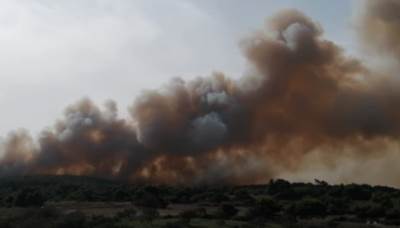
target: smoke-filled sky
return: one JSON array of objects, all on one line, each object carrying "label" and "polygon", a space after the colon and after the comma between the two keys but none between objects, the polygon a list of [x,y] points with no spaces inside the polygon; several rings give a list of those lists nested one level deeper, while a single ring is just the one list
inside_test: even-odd
[{"label": "smoke-filled sky", "polygon": [[400,75],[400,1],[393,0],[336,1],[332,3],[324,1],[217,1],[170,1],[166,4],[159,1],[3,1],[1,21],[2,73],[1,103],[4,110],[1,120],[5,137],[1,141],[0,175],[51,174],[87,175],[141,182],[176,184],[249,184],[264,183],[272,178],[287,178],[293,180],[325,179],[331,182],[362,182],[400,186],[398,178],[400,157]]},{"label": "smoke-filled sky", "polygon": [[157,88],[173,77],[191,78],[201,75],[208,75],[215,71],[222,71],[233,77],[239,77],[246,69],[245,60],[238,45],[241,40],[263,26],[264,20],[283,8],[299,8],[320,22],[326,31],[326,36],[342,45],[352,47],[352,37],[348,35],[351,25],[352,3],[346,0],[336,1],[327,4],[322,1],[293,0],[277,1],[254,0],[250,1],[200,1],[174,0],[166,2],[155,0],[120,0],[116,1],[106,0],[36,0],[32,1],[16,0],[0,0],[0,7],[0,98],[0,104],[2,112],[0,120],[0,136],[5,136],[8,132],[17,128],[26,128],[36,135],[45,127],[50,126],[62,113],[66,106],[85,96],[101,104],[109,98],[118,101],[121,113],[125,113],[134,98],[142,89]]}]

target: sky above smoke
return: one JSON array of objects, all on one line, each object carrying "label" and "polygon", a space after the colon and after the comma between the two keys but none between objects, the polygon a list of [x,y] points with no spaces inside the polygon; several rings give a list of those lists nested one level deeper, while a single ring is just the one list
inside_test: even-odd
[{"label": "sky above smoke", "polygon": [[235,1],[197,1],[173,0],[166,3],[158,1],[112,1],[96,0],[92,1],[68,0],[55,1],[47,0],[24,1],[2,0],[0,4],[0,78],[2,82],[0,86],[0,104],[2,108],[0,136],[5,136],[9,131],[19,128],[26,128],[35,135],[61,115],[64,107],[83,97],[88,97],[100,104],[109,99],[117,100],[122,115],[128,115],[126,109],[143,89],[158,88],[172,77],[178,76],[187,79],[202,75],[209,75],[214,71],[222,71],[232,77],[239,77],[247,70],[246,61],[241,54],[238,44],[242,39],[261,27],[266,19],[282,8],[298,8],[314,18],[321,23],[326,31],[325,36],[352,50],[351,37],[347,35],[351,26],[352,2],[344,0],[330,3],[328,12],[324,3],[304,1],[253,1],[249,2]]},{"label": "sky above smoke", "polygon": [[[398,140],[400,136],[399,48],[400,2],[393,0],[366,0],[352,3],[357,8],[339,19],[337,23],[327,22],[326,5],[309,5],[299,2],[268,3],[274,12],[268,13],[265,22],[243,34],[252,19],[239,19],[246,12],[250,12],[257,4],[241,3],[242,10],[238,11],[226,2],[215,3],[173,2],[156,9],[147,2],[114,3],[99,1],[94,4],[42,1],[33,3],[19,2],[9,5],[20,10],[21,22],[3,21],[11,34],[28,31],[33,40],[20,36],[21,48],[31,50],[29,54],[14,52],[4,60],[10,72],[29,75],[36,71],[44,74],[26,81],[13,77],[3,79],[23,90],[30,98],[15,100],[12,105],[29,109],[22,118],[16,115],[11,118],[38,123],[35,117],[48,118],[39,134],[31,134],[25,130],[16,130],[7,135],[1,144],[0,175],[37,174],[68,174],[96,176],[142,182],[177,184],[211,184],[215,183],[246,184],[262,183],[272,178],[281,177],[299,180],[318,177],[334,182],[360,181],[379,184],[399,185],[395,160],[400,161]],[[50,108],[59,97],[71,102],[53,125]],[[332,10],[347,6],[340,2],[329,6]],[[374,171],[365,172],[366,164],[375,167]],[[230,42],[239,35],[243,37],[234,45]],[[183,22],[174,21],[179,17],[190,17]],[[41,96],[36,96],[32,89],[40,89]],[[280,9],[287,4],[293,9]],[[48,113],[43,117],[34,112]],[[104,98],[102,106],[98,100]],[[59,23],[64,27],[53,26]],[[114,99],[105,99],[106,95]]]}]

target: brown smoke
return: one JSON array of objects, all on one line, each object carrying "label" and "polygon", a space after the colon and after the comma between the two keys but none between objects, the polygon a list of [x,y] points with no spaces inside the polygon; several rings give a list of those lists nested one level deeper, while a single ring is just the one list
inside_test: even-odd
[{"label": "brown smoke", "polygon": [[368,47],[377,53],[382,53],[385,55],[394,55],[394,56],[398,62],[400,55],[400,16],[399,12],[400,8],[400,2],[396,0],[382,0],[376,1],[372,0],[368,0],[366,8],[360,24],[360,29],[359,31],[363,41]]},{"label": "brown smoke", "polygon": [[[163,89],[147,91],[137,98],[130,111],[133,120],[125,120],[118,117],[116,104],[109,101],[103,111],[86,98],[66,110],[64,118],[51,129],[45,130],[36,142],[23,132],[17,132],[10,135],[4,146],[4,156],[0,163],[0,173],[4,175],[15,174],[66,174],[89,175],[159,183],[211,183],[220,182],[241,184],[256,183],[288,172],[295,173],[304,168],[312,154],[323,154],[317,162],[333,168],[344,155],[355,160],[365,157],[375,158],[387,145],[396,141],[400,135],[400,92],[389,76],[376,78],[374,69],[367,69],[359,60],[345,56],[343,50],[330,41],[323,39],[322,27],[298,11],[290,10],[279,13],[270,20],[265,31],[261,31],[242,43],[244,53],[255,70],[253,75],[248,75],[238,81],[230,79],[221,73],[215,73],[210,77],[201,77],[188,82],[178,78],[171,80]],[[400,58],[400,12],[400,2],[393,0],[368,1],[367,11],[363,15],[360,31],[364,44],[392,54],[389,58]]]}]

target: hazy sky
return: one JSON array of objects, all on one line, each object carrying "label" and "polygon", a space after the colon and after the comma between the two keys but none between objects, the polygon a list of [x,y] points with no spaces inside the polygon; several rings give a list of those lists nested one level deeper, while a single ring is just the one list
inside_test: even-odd
[{"label": "hazy sky", "polygon": [[142,89],[157,88],[174,76],[189,78],[201,75],[208,75],[214,71],[220,71],[237,78],[247,69],[238,44],[241,40],[263,26],[265,19],[284,8],[297,8],[321,23],[325,31],[325,36],[341,45],[354,54],[356,49],[353,35],[351,31],[352,24],[351,19],[357,4],[347,0],[324,1],[310,0],[282,0],[278,1],[256,0],[249,1],[235,0],[172,0],[166,1],[156,0],[0,0],[0,103],[1,107],[0,130],[1,137],[12,129],[25,128],[36,134],[45,127],[51,126],[55,120],[61,116],[65,106],[83,97],[89,97],[100,104],[109,99],[117,101],[122,114]]}]

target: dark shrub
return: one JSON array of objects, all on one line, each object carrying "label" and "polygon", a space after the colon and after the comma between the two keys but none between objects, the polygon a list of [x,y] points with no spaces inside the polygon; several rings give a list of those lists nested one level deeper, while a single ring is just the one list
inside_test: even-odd
[{"label": "dark shrub", "polygon": [[392,209],[387,210],[385,214],[385,217],[388,219],[399,219],[400,217],[400,210],[396,208],[392,208]]},{"label": "dark shrub", "polygon": [[347,213],[349,208],[348,203],[345,199],[337,198],[329,198],[324,200],[327,206],[327,214],[334,215],[342,215]]},{"label": "dark shrub", "polygon": [[207,201],[213,203],[220,203],[224,201],[228,201],[230,200],[226,195],[222,193],[217,192],[215,193],[210,193],[208,196]]},{"label": "dark shrub", "polygon": [[193,227],[191,226],[190,225],[190,219],[182,218],[184,219],[181,219],[175,222],[170,222],[164,225],[163,228],[184,228]]},{"label": "dark shrub", "polygon": [[359,205],[356,205],[353,209],[353,213],[357,215],[360,218],[376,218],[385,216],[385,209],[380,205],[375,203],[369,202],[368,203],[364,203]]},{"label": "dark shrub", "polygon": [[268,194],[272,195],[279,199],[284,199],[291,200],[296,199],[299,197],[293,189],[291,184],[287,181],[285,180],[280,179],[276,180],[271,180],[268,186]]},{"label": "dark shrub", "polygon": [[137,213],[137,211],[133,208],[127,208],[129,209],[125,209],[122,211],[118,212],[116,216],[119,218],[132,218],[136,217]]},{"label": "dark shrub", "polygon": [[299,201],[294,204],[293,213],[298,216],[303,217],[326,216],[326,207],[320,200],[311,198],[307,198],[309,199],[304,199]]},{"label": "dark shrub", "polygon": [[130,200],[130,197],[128,192],[124,190],[120,189],[118,189],[113,192],[113,196],[112,197],[114,201],[126,201]]},{"label": "dark shrub", "polygon": [[156,218],[159,217],[159,213],[157,209],[153,208],[142,208],[142,210],[138,213],[139,217],[145,221],[151,222],[152,221]]},{"label": "dark shrub", "polygon": [[149,192],[141,192],[143,193],[136,194],[132,203],[136,205],[141,207],[160,208],[165,208],[167,205],[167,203],[160,197],[156,194]]},{"label": "dark shrub", "polygon": [[44,197],[42,196],[41,192],[35,189],[34,189],[27,188],[23,189],[18,192],[17,193],[14,200],[14,206],[21,207],[38,207],[42,206],[45,201]]},{"label": "dark shrub", "polygon": [[55,219],[61,217],[61,215],[62,215],[60,210],[52,206],[44,206],[44,207],[38,210],[37,213],[37,217],[40,217],[50,219]]},{"label": "dark shrub", "polygon": [[197,209],[192,209],[186,210],[180,213],[180,217],[185,218],[201,218],[206,216],[207,214],[206,210],[203,208],[195,208]]},{"label": "dark shrub", "polygon": [[238,209],[233,206],[234,205],[226,204],[222,204],[218,209],[217,216],[221,217],[222,218],[229,218],[234,216],[238,213]]},{"label": "dark shrub", "polygon": [[372,194],[371,193],[370,187],[367,185],[358,185],[352,184],[345,187],[344,190],[345,197],[346,197],[353,200],[363,200],[365,201],[370,199]]},{"label": "dark shrub", "polygon": [[56,225],[56,227],[61,228],[84,228],[85,226],[86,218],[84,214],[80,212],[75,212],[65,215],[61,220],[60,219]]},{"label": "dark shrub", "polygon": [[280,179],[276,180],[273,180],[273,179],[269,182],[268,189],[268,193],[272,195],[279,193],[280,193],[287,190],[287,189],[291,188],[291,184],[288,181]]},{"label": "dark shrub", "polygon": [[246,190],[242,189],[241,190],[235,191],[234,194],[234,200],[239,202],[243,205],[250,205],[255,203],[255,200]]},{"label": "dark shrub", "polygon": [[264,198],[258,202],[252,207],[248,210],[247,215],[247,217],[251,218],[264,217],[272,217],[281,211],[281,207],[274,199],[270,198]]},{"label": "dark shrub", "polygon": [[88,224],[87,227],[104,228],[115,228],[113,227],[123,228],[121,227],[116,225],[116,221],[114,218],[106,217],[102,215],[98,215],[91,217],[90,221],[86,223]]}]

